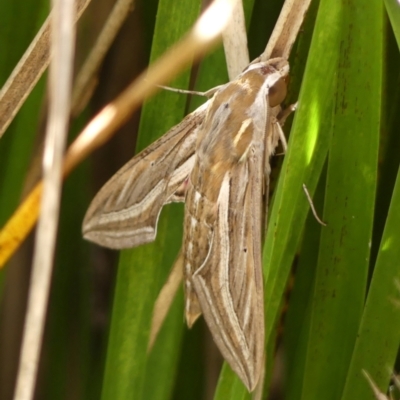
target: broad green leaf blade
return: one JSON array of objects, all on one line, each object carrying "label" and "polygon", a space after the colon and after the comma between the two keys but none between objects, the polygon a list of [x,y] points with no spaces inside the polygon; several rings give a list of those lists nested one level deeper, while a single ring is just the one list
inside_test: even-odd
[{"label": "broad green leaf blade", "polygon": [[[178,292],[167,317],[161,330],[146,364],[145,379],[145,389],[150,385],[154,385],[154,376],[157,376],[157,387],[153,387],[151,391],[144,390],[142,394],[143,400],[156,399],[154,400],[170,399],[173,388],[173,383],[172,379],[176,375],[181,347],[181,343],[183,331],[186,327],[183,316],[183,302],[182,293]],[[163,284],[166,282],[168,274],[180,249],[182,237],[183,217],[183,209],[182,205],[171,205],[166,208],[159,222],[157,235],[163,240],[150,246],[163,256],[159,260],[154,252],[150,258],[154,259],[153,282],[157,285],[155,294],[152,299],[151,310],[152,311],[156,298]],[[150,313],[147,317],[145,324],[152,318]]]},{"label": "broad green leaf blade", "polygon": [[[179,248],[181,241],[182,220],[180,207],[170,208],[164,211],[159,222],[157,239],[155,243],[147,245],[131,250],[121,252],[113,310],[102,399],[117,399],[140,398],[145,380],[148,336],[154,302],[161,283],[161,278],[170,268]],[[191,1],[179,2],[160,1],[157,13],[157,18],[153,42],[151,61],[156,58],[183,35],[198,17],[199,3]],[[137,148],[142,149],[182,119],[184,110],[185,98],[174,93],[163,92],[148,103],[143,110]],[[187,86],[189,79],[189,71],[181,77],[181,87]],[[165,394],[168,398],[169,385],[165,383]],[[176,367],[170,363],[171,369]]]},{"label": "broad green leaf blade", "polygon": [[386,49],[386,71],[382,113],[386,120],[386,124],[382,123],[381,134],[378,191],[376,202],[374,230],[372,253],[374,268],[367,299],[356,343],[347,377],[343,398],[347,399],[354,397],[354,393],[358,393],[362,398],[373,399],[370,386],[360,371],[366,370],[378,387],[385,393],[387,387],[390,370],[398,353],[399,337],[399,308],[397,302],[399,298],[398,277],[399,265],[398,226],[399,212],[398,208],[399,200],[399,155],[398,114],[399,102],[398,67],[399,56],[398,46],[389,41],[389,45]]},{"label": "broad green leaf blade", "polygon": [[190,330],[185,328],[184,333],[184,337],[182,342],[181,355],[179,362],[178,373],[175,382],[175,387],[171,399],[182,400],[188,399],[201,400],[205,398],[210,389],[206,383],[208,373],[207,368],[209,364],[204,354],[206,345],[204,338],[204,332],[206,328],[204,320],[200,319]]},{"label": "broad green leaf blade", "polygon": [[399,49],[400,49],[400,3],[396,0],[385,0],[386,11],[387,11],[392,28],[394,32]]},{"label": "broad green leaf blade", "polygon": [[400,174],[399,172],[394,190],[385,228],[368,295],[350,367],[347,376],[345,389],[342,399],[347,400],[356,398],[369,399],[374,399],[371,389],[365,378],[362,374],[362,370],[366,370],[378,387],[385,393],[390,377],[389,370],[394,364],[397,354],[400,341],[399,295],[400,269],[400,237],[399,233],[400,219]]},{"label": "broad green leaf blade", "polygon": [[[181,288],[174,301],[169,312],[148,359],[145,384],[142,398],[148,400],[153,399],[157,400],[163,398],[167,399],[171,398],[171,394],[173,389],[177,372],[176,367],[181,350],[183,332],[186,327],[182,317],[184,306],[183,290]],[[154,377],[157,377],[156,384]]]},{"label": "broad green leaf blade", "polygon": [[[303,182],[312,196],[315,189],[326,157],[330,140],[330,117],[332,104],[333,86],[339,41],[338,11],[340,7],[333,1],[322,1],[319,8],[310,50],[299,98],[299,105],[296,112],[289,142],[288,151],[285,157],[271,213],[263,256],[265,282],[266,336],[270,336],[273,326],[271,322],[276,320],[279,309],[293,259],[298,247],[305,220],[310,208],[302,188]],[[327,50],[326,42],[330,44]],[[320,57],[323,52],[325,57]]]},{"label": "broad green leaf blade", "polygon": [[340,399],[353,350],[364,303],[367,281],[376,189],[382,86],[382,3],[378,0],[369,2],[361,7],[359,1],[354,0],[342,4],[339,24],[341,37],[336,90],[336,102],[333,120],[333,132],[330,148],[325,199],[324,218],[329,225],[322,231],[311,318],[311,324],[302,399],[324,398],[328,400]]},{"label": "broad green leaf blade", "polygon": [[219,380],[214,399],[225,399],[246,400],[250,400],[252,397],[244,385],[226,362],[225,362],[221,372]]},{"label": "broad green leaf blade", "polygon": [[[294,263],[295,267],[293,273],[294,286],[290,293],[288,309],[287,315],[285,319],[283,339],[283,345],[285,356],[285,370],[284,385],[285,400],[296,400],[301,397],[305,367],[307,346],[308,342],[310,327],[312,298],[318,255],[316,250],[319,246],[321,230],[326,228],[319,225],[312,213],[309,213],[305,226],[305,231],[299,254]],[[317,187],[314,198],[314,205],[317,210],[321,210],[323,206],[326,170],[325,168]]]}]

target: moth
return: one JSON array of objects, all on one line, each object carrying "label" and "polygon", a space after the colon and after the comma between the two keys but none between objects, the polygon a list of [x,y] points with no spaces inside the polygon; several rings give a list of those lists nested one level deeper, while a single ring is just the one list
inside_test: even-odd
[{"label": "moth", "polygon": [[285,99],[289,67],[288,62],[281,57],[267,61],[251,64],[233,81],[217,88],[213,97],[121,168],[102,188],[91,203],[83,222],[83,234],[85,238],[102,246],[117,249],[129,248],[153,241],[156,235],[158,218],[163,205],[172,202],[185,202],[184,232],[182,248],[185,294],[185,314],[189,328],[202,313],[221,354],[251,392],[260,380],[264,366],[264,310],[262,264],[262,246],[263,228],[266,222],[266,210],[270,169],[269,160],[283,134],[279,121],[280,104]]}]

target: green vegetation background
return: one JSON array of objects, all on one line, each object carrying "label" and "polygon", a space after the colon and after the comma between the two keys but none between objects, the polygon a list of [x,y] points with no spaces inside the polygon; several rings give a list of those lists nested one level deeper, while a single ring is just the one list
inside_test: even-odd
[{"label": "green vegetation background", "polygon": [[[287,104],[300,100],[291,128],[288,149],[283,161],[273,198],[264,253],[267,341],[267,391],[271,377],[277,339],[286,351],[282,385],[286,400],[374,399],[363,373],[365,369],[384,392],[396,360],[400,336],[399,286],[400,276],[400,191],[398,175],[400,155],[399,40],[392,34],[400,31],[399,7],[396,1],[363,1],[314,0],[291,58],[291,81]],[[163,91],[143,106],[139,125],[137,114],[112,142],[77,169],[65,183],[51,297],[36,399],[241,399],[252,398],[225,364],[215,389],[219,366],[202,320],[189,332],[183,322],[183,294],[180,290],[152,352],[147,355],[147,343],[153,306],[181,244],[183,207],[168,205],[161,216],[156,243],[121,252],[120,256],[82,241],[80,230],[83,215],[95,191],[130,157],[138,150],[142,149],[177,123],[202,100],[193,99],[191,103],[184,96]],[[76,132],[94,112],[115,96],[145,66],[178,40],[194,22],[202,6],[196,1],[139,1],[106,59],[92,103],[80,118],[72,123],[71,132]],[[45,81],[43,77],[0,143],[0,222],[2,226],[18,204],[35,171],[34,153],[40,146],[45,106]],[[11,399],[17,364],[31,260],[31,237],[0,275],[0,399]],[[4,0],[0,6],[0,86],[5,81],[49,11],[47,1]],[[251,58],[263,51],[280,9],[281,1],[245,1]],[[94,0],[79,26],[77,65],[83,58],[112,4]],[[223,49],[218,49],[199,65],[195,87],[202,91],[227,81]],[[276,339],[288,278],[294,264],[297,272],[285,319],[283,336]],[[312,216],[301,185],[305,183],[327,227],[321,227]],[[195,75],[186,70],[170,86],[188,88]]]}]

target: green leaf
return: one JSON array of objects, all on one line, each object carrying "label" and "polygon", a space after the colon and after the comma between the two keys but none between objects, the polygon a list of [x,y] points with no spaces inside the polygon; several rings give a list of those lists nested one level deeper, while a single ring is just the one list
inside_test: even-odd
[{"label": "green leaf", "polygon": [[382,59],[382,8],[381,1],[370,1],[361,11],[356,0],[342,4],[339,22],[341,39],[335,95],[335,107],[328,165],[324,213],[328,226],[322,230],[312,308],[311,326],[302,395],[303,399],[317,398],[340,399],[354,346],[365,299],[374,213],[378,159],[378,151],[381,116],[380,101],[382,90],[382,63],[375,61]]},{"label": "green leaf", "polygon": [[[263,256],[265,284],[266,334],[268,338],[274,325],[271,321],[275,321],[280,307],[281,301],[293,260],[298,247],[309,207],[302,185],[305,183],[311,195],[314,192],[327,154],[330,138],[333,85],[335,77],[339,43],[338,39],[339,29],[337,24],[339,7],[324,0],[320,5],[299,98],[299,105],[295,115],[289,141],[288,151],[285,157],[277,188],[269,223]],[[329,51],[326,51],[326,42],[330,43]],[[326,55],[321,58],[322,51]]]},{"label": "green leaf", "polygon": [[[321,229],[326,229],[317,223],[312,213],[309,213],[306,222],[304,236],[299,253],[294,262],[294,286],[290,294],[288,311],[285,321],[283,338],[285,353],[286,377],[285,381],[290,383],[285,391],[285,399],[290,400],[296,400],[301,397],[309,338],[311,318],[313,288],[318,258],[318,252],[315,250],[319,248]],[[318,211],[322,209],[324,198],[323,199],[326,180],[326,169],[325,169],[318,184],[314,198],[314,205]]]},{"label": "green leaf", "polygon": [[400,174],[398,174],[396,183],[378,256],[375,266],[359,331],[349,370],[347,374],[345,390],[342,399],[346,400],[355,398],[374,399],[372,392],[361,372],[365,370],[369,374],[376,384],[384,392],[389,382],[390,376],[389,369],[395,362],[400,341],[399,294],[400,270],[400,238],[398,229],[400,222]]},{"label": "green leaf", "polygon": [[387,11],[391,25],[395,35],[398,46],[400,49],[400,5],[398,1],[396,0],[385,0],[386,11]]},{"label": "green leaf", "polygon": [[248,391],[244,385],[226,362],[225,362],[222,370],[214,398],[217,399],[224,399],[247,400],[251,400],[251,395]]},{"label": "green leaf", "polygon": [[[166,273],[170,268],[179,249],[182,225],[182,206],[165,209],[159,221],[156,243],[121,252],[121,256],[118,271],[104,381],[102,399],[119,399],[138,398],[143,394],[144,398],[149,398],[144,394],[147,357],[147,345],[153,307],[156,297]],[[166,1],[159,1],[151,58],[153,60],[174,43],[186,32],[196,19],[199,11],[199,3],[188,0],[184,3],[173,3]],[[181,95],[164,91],[147,103],[143,109],[137,148],[142,149],[182,119],[184,111],[185,98]],[[158,384],[165,388],[157,393],[158,398],[168,398],[171,387],[166,373]],[[177,357],[165,352],[166,359],[164,363],[166,369],[175,368]],[[185,72],[177,81],[178,87],[184,88],[189,83],[189,72]],[[173,352],[179,352],[179,346],[175,343]]]}]

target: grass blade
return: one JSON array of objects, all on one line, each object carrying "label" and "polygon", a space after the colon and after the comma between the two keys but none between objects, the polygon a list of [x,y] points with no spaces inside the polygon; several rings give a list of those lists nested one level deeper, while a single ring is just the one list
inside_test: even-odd
[{"label": "grass blade", "polygon": [[[120,398],[139,398],[145,386],[148,336],[154,302],[163,277],[171,266],[180,246],[182,221],[182,207],[169,207],[165,210],[159,223],[156,242],[136,249],[123,251],[120,258],[114,302],[102,397],[102,400]],[[164,91],[147,103],[143,109],[137,147],[141,150],[183,118],[185,98],[181,95]],[[186,5],[161,1],[158,9],[151,58],[155,59],[184,34],[195,20],[199,11],[199,2],[186,1]],[[174,82],[177,87],[186,88],[189,82],[189,73],[187,72]],[[165,389],[164,397],[170,389],[165,379],[160,378]],[[175,357],[169,357],[168,363],[172,369]],[[166,368],[164,378],[169,375]]]},{"label": "grass blade", "polygon": [[363,308],[366,289],[375,200],[380,122],[380,102],[382,87],[382,19],[382,7],[380,1],[372,1],[360,11],[356,0],[342,5],[339,23],[341,41],[336,89],[336,102],[333,120],[333,132],[330,148],[325,199],[324,219],[329,226],[322,230],[312,308],[311,325],[302,398],[307,399],[313,398],[340,399],[353,349]]},{"label": "grass blade", "polygon": [[367,371],[377,385],[385,392],[390,378],[389,369],[395,362],[400,340],[399,295],[399,288],[400,276],[399,271],[400,249],[400,238],[398,232],[400,221],[400,174],[398,174],[386,223],[366,303],[349,371],[347,372],[346,384],[342,399],[345,400],[357,398],[370,399],[374,398],[370,387],[362,374],[362,370]]},{"label": "grass blade", "polygon": [[[338,11],[339,7],[327,1],[322,1],[319,9],[308,59],[299,98],[299,106],[296,112],[290,137],[288,151],[285,157],[269,222],[264,255],[265,293],[266,317],[270,320],[275,320],[279,309],[293,259],[298,247],[305,220],[310,208],[303,191],[302,184],[306,184],[310,194],[314,192],[328,151],[333,85],[337,55],[336,51],[339,44],[337,39],[339,29],[337,25]],[[267,338],[271,333],[273,325],[270,321],[267,326]],[[325,48],[327,41],[331,44],[328,52]],[[321,59],[320,54],[325,50],[325,57]]]},{"label": "grass blade", "polygon": [[50,103],[46,131],[46,138],[43,164],[44,182],[40,216],[35,244],[31,281],[29,291],[28,306],[25,321],[19,367],[14,398],[24,400],[33,399],[36,380],[49,295],[59,215],[62,181],[62,164],[68,129],[72,75],[73,67],[75,39],[75,5],[73,1],[67,0],[58,0],[53,2],[52,20],[56,27],[52,30],[51,45],[52,60],[50,66],[49,80],[50,84]]},{"label": "grass blade", "polygon": [[392,28],[394,32],[399,49],[400,47],[400,6],[398,1],[396,0],[384,0],[386,8]]}]

